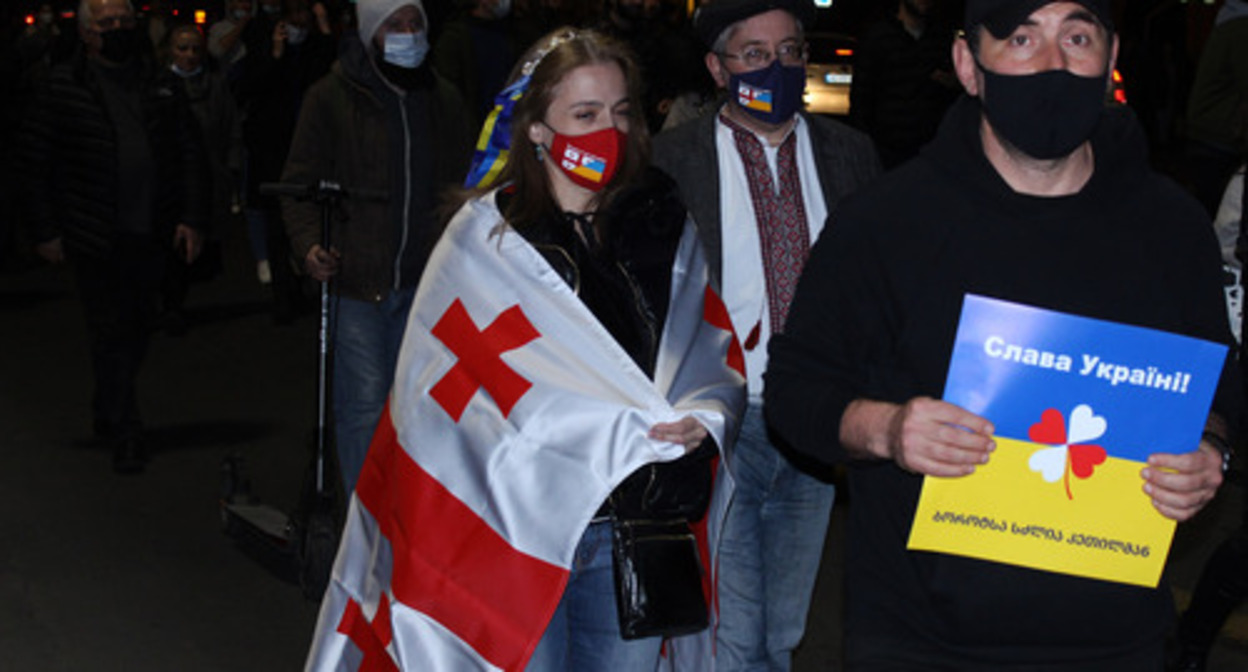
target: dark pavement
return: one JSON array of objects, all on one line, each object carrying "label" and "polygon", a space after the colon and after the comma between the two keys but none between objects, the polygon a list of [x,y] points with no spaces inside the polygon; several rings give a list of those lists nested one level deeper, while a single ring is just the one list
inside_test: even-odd
[{"label": "dark pavement", "polygon": [[[296,504],[315,416],[316,319],[308,313],[289,326],[275,326],[267,310],[268,293],[257,284],[239,227],[226,233],[226,275],[193,288],[187,305],[193,328],[182,338],[156,333],[141,381],[141,403],[154,456],[144,475],[114,475],[109,452],[91,446],[87,341],[68,269],[27,263],[0,269],[0,428],[0,651],[0,669],[50,671],[275,671],[300,669],[311,637],[317,608],[273,557],[242,546],[220,532],[218,512],[221,461],[235,452],[243,456],[258,496],[287,510]],[[839,669],[840,633],[839,573],[845,508],[839,504],[806,640],[797,655],[796,672]],[[1214,544],[1232,528],[1243,487],[1236,483],[1197,521],[1180,529],[1170,568],[1181,602]],[[1248,671],[1248,609],[1240,609],[1214,653],[1212,672]]]},{"label": "dark pavement", "polygon": [[189,304],[192,330],[180,339],[155,334],[140,383],[141,403],[153,456],[145,474],[123,477],[112,472],[110,452],[92,446],[88,354],[82,314],[67,267],[37,266],[0,275],[0,310],[4,347],[0,365],[0,523],[0,669],[50,671],[186,671],[295,670],[301,667],[316,617],[316,605],[304,599],[290,577],[271,570],[270,556],[251,553],[221,533],[217,507],[222,459],[235,451],[245,456],[257,494],[283,507],[294,506],[307,457],[315,404],[316,325],[310,315],[287,327],[274,327],[240,237],[232,241],[226,276],[192,288]]}]

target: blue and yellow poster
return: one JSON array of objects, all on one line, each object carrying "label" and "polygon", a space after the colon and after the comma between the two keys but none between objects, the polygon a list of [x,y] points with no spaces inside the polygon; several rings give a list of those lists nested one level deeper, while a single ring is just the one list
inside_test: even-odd
[{"label": "blue and yellow poster", "polygon": [[966,478],[926,477],[908,544],[909,549],[943,552],[1074,575],[1147,586],[1158,583],[1173,536],[1174,522],[1157,512],[1142,489],[1141,472],[1150,453],[1186,453],[1198,446],[1227,350],[1224,345],[1155,330],[1070,315],[968,294],[964,302],[943,398],[993,422],[997,447],[988,463]]}]

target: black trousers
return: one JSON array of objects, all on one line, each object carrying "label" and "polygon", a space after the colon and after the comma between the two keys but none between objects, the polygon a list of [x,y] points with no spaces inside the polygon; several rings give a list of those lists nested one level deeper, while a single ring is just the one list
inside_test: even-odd
[{"label": "black trousers", "polygon": [[114,441],[137,435],[141,430],[136,384],[141,364],[147,351],[151,323],[155,313],[167,252],[166,245],[149,236],[124,234],[118,237],[110,252],[101,257],[68,250],[87,323],[94,383],[93,404],[94,429],[97,437]]},{"label": "black trousers", "polygon": [[1162,672],[1164,661],[1164,642],[1159,639],[1137,650],[1124,652],[1114,657],[1043,664],[1019,662],[1011,664],[989,663],[974,661],[943,651],[924,650],[917,642],[896,640],[865,640],[860,638],[847,642],[846,672]]},{"label": "black trousers", "polygon": [[[1203,569],[1187,610],[1181,618],[1178,633],[1179,642],[1185,656],[1203,658],[1214,644],[1221,629],[1232,612],[1248,598],[1248,501],[1245,501],[1245,508],[1242,512],[1239,528],[1217,548]],[[1241,371],[1248,379],[1248,340],[1240,344],[1240,359]],[[1248,245],[1248,229],[1241,210],[1241,222],[1239,248]],[[1248,180],[1245,180],[1243,197],[1248,197]],[[1248,204],[1248,199],[1241,198],[1241,203]]]},{"label": "black trousers", "polygon": [[1217,548],[1203,569],[1188,608],[1181,618],[1178,631],[1179,644],[1184,651],[1206,655],[1215,642],[1221,629],[1232,612],[1248,598],[1248,510],[1244,510],[1239,529]]}]

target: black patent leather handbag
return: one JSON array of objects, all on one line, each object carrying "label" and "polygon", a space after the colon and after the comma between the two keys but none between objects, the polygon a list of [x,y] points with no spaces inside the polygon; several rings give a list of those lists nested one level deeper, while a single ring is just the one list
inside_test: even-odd
[{"label": "black patent leather handbag", "polygon": [[622,638],[629,640],[656,636],[671,637],[689,634],[705,629],[709,622],[709,613],[703,589],[702,568],[695,538],[686,520],[617,520],[613,521],[613,552],[617,607]]}]

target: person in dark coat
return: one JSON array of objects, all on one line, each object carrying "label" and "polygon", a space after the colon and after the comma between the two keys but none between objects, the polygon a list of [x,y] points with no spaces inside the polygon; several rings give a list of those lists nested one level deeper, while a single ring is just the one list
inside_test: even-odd
[{"label": "person in dark coat", "polygon": [[871,27],[862,35],[855,49],[850,104],[850,122],[872,138],[885,168],[891,168],[916,155],[921,147],[934,136],[939,122],[960,91],[950,56],[954,30],[941,24],[937,10],[938,0],[900,0],[896,14]]},{"label": "person in dark coat", "polygon": [[457,87],[467,104],[475,125],[483,122],[493,108],[495,96],[501,91],[516,58],[525,45],[518,43],[510,14],[511,0],[468,0],[457,3],[463,6],[459,13],[446,23],[433,48],[433,64],[441,75]]},{"label": "person in dark coat", "polygon": [[[947,114],[935,139],[915,158],[846,201],[808,260],[784,333],[772,340],[764,397],[773,427],[799,451],[821,461],[847,463],[852,500],[846,567],[846,665],[853,670],[1132,672],[1160,669],[1174,610],[1170,588],[1122,583],[907,547],[925,477],[958,480],[1008,462],[1012,449],[995,429],[1007,421],[997,408],[981,414],[942,399],[964,298],[971,294],[1229,344],[1230,340],[1218,245],[1198,202],[1151,170],[1143,131],[1127,107],[1105,107],[1104,99],[1118,50],[1108,1],[972,0],[967,3],[965,38],[954,43],[955,71],[967,92]],[[1242,404],[1236,367],[1229,358],[1204,429],[1177,450],[1151,446],[1146,465],[1128,467],[1139,486],[1134,499],[1106,496],[1178,523],[1192,518],[1215,496]],[[999,381],[985,372],[975,393],[991,398]],[[1040,409],[1044,396],[1030,389],[1013,400]]]},{"label": "person in dark coat", "polygon": [[290,248],[276,198],[260,193],[260,185],[279,181],[305,92],[328,71],[336,55],[336,44],[323,4],[318,2],[310,6],[308,0],[286,0],[284,13],[276,17],[266,12],[253,19],[247,37],[245,56],[235,65],[234,91],[244,114],[243,135],[245,154],[244,212],[257,261],[257,276],[261,283],[272,285],[274,320],[280,324],[288,324],[303,306],[303,298],[299,280],[292,271]]},{"label": "person in dark coat", "polygon": [[208,237],[205,247],[206,252],[193,265],[171,264],[165,277],[160,323],[166,333],[175,336],[184,334],[190,326],[182,309],[191,283],[209,279],[220,272],[222,263],[219,238],[224,228],[232,222],[237,197],[236,188],[242,165],[242,144],[241,115],[222,73],[209,62],[206,51],[206,37],[195,24],[180,24],[169,29],[165,47],[158,51],[165,54],[169,69],[183,89],[204,143],[211,176]]},{"label": "person in dark coat", "polygon": [[294,253],[312,279],[334,282],[333,411],[337,449],[346,493],[353,489],[391,385],[408,312],[428,256],[440,232],[435,215],[439,187],[458,186],[466,173],[473,146],[471,119],[459,93],[426,63],[428,26],[420,0],[360,0],[358,33],[345,36],[341,55],[328,74],[308,91],[282,178],[287,183],[312,184],[324,179],[334,180],[349,191],[373,192],[377,197],[348,200],[331,230],[329,249],[322,246],[321,212],[313,203],[283,202],[283,212]]},{"label": "person in dark coat", "polygon": [[148,341],[148,329],[169,246],[179,249],[180,264],[192,262],[199,253],[206,212],[207,171],[202,144],[186,101],[171,72],[156,65],[145,38],[137,32],[134,9],[128,0],[83,0],[78,17],[84,49],[71,61],[55,68],[31,108],[20,138],[26,213],[39,254],[49,262],[72,262],[90,333],[95,385],[93,409],[95,434],[114,450],[114,469],[128,474],[143,470],[147,458],[138,406],[137,379]]}]

